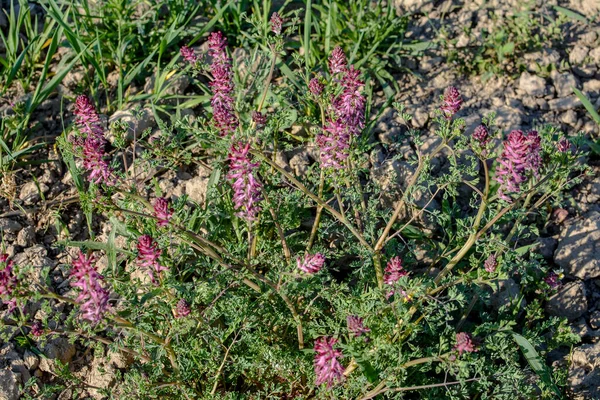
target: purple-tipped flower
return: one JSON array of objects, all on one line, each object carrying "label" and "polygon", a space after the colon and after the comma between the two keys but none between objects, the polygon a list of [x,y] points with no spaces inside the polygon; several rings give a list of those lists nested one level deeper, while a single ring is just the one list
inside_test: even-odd
[{"label": "purple-tipped flower", "polygon": [[527,133],[528,150],[527,155],[526,161],[527,165],[526,164],[527,169],[531,171],[536,177],[539,175],[539,171],[542,165],[541,148],[541,138],[536,130],[532,130]]},{"label": "purple-tipped flower", "polygon": [[400,278],[408,275],[408,272],[403,269],[402,263],[402,259],[399,257],[393,257],[387,264],[385,271],[384,277],[384,281],[387,285],[391,285],[398,281]]},{"label": "purple-tipped flower", "polygon": [[198,57],[199,56],[195,55],[194,50],[187,46],[182,46],[180,49],[180,53],[184,60],[188,62],[189,63],[194,64],[198,61]]},{"label": "purple-tipped flower", "polygon": [[484,147],[488,144],[489,140],[489,133],[488,128],[484,125],[482,124],[475,128],[475,129],[472,136],[474,140],[475,140],[479,143],[482,148]]},{"label": "purple-tipped flower", "polygon": [[73,143],[80,149],[83,162],[83,167],[90,172],[87,180],[97,184],[104,183],[108,186],[114,185],[116,179],[112,169],[104,159],[106,155],[104,147],[106,143],[104,136],[104,132],[97,113],[93,105],[86,95],[77,96],[74,113],[76,117],[76,122],[81,136],[72,138]]},{"label": "purple-tipped flower", "polygon": [[459,357],[464,352],[478,352],[477,346],[474,342],[470,334],[465,332],[461,332],[456,334],[456,344],[453,349],[459,352]]},{"label": "purple-tipped flower", "polygon": [[307,253],[302,260],[299,256],[297,259],[297,268],[306,273],[310,274],[314,274],[318,272],[324,266],[325,258],[321,253],[317,253],[313,255]]},{"label": "purple-tipped flower", "polygon": [[341,382],[344,378],[343,374],[344,370],[338,359],[343,357],[342,352],[332,347],[338,342],[334,337],[320,337],[315,342],[314,348],[316,355],[315,353],[314,365],[316,378],[315,385],[319,386],[326,383],[328,388],[330,388],[337,382]]},{"label": "purple-tipped flower", "polygon": [[32,324],[30,332],[33,336],[38,337],[39,337],[44,333],[42,324],[38,321],[36,321]]},{"label": "purple-tipped flower", "polygon": [[145,268],[150,276],[153,283],[158,285],[158,279],[162,271],[166,271],[169,269],[159,264],[158,260],[162,252],[158,247],[158,245],[150,235],[143,235],[138,238],[137,248],[138,252],[137,262],[138,266]]},{"label": "purple-tipped flower", "polygon": [[570,144],[569,140],[565,137],[564,136],[560,138],[557,144],[557,150],[562,153],[565,153],[569,151],[570,149]]},{"label": "purple-tipped flower", "polygon": [[281,35],[283,22],[284,22],[283,18],[276,12],[274,12],[271,17],[270,22],[271,29],[277,36]]},{"label": "purple-tipped flower", "polygon": [[552,289],[555,289],[561,286],[561,282],[560,281],[561,277],[553,271],[550,271],[546,277],[544,278],[544,282],[549,285]]},{"label": "purple-tipped flower", "polygon": [[265,126],[267,122],[267,118],[265,114],[262,113],[257,111],[253,111],[252,114],[252,120],[256,125],[256,126],[260,128]]},{"label": "purple-tipped flower", "polygon": [[256,176],[259,163],[252,163],[249,157],[250,144],[237,143],[231,146],[229,156],[230,170],[226,177],[233,182],[232,185],[234,191],[233,200],[235,208],[239,217],[243,218],[249,222],[254,221],[261,209],[258,203],[262,200],[261,195],[262,184],[258,181]]},{"label": "purple-tipped flower", "polygon": [[333,121],[329,120],[324,127],[323,132],[317,135],[316,139],[316,143],[320,150],[320,158],[322,168],[328,168],[341,169],[345,168],[344,162],[349,155],[350,141],[350,134],[345,124],[340,120]]},{"label": "purple-tipped flower", "polygon": [[358,337],[365,333],[370,332],[370,329],[364,326],[363,319],[357,316],[349,315],[347,318],[347,324],[348,330],[354,337]]},{"label": "purple-tipped flower", "polygon": [[168,200],[162,197],[160,197],[155,200],[153,208],[154,208],[153,215],[157,218],[158,222],[158,226],[162,227],[168,225],[169,221],[172,216],[174,211],[169,205]]},{"label": "purple-tipped flower", "polygon": [[318,98],[322,93],[324,89],[324,85],[321,81],[320,77],[313,77],[309,82],[309,90],[312,96],[316,98]]},{"label": "purple-tipped flower", "polygon": [[493,273],[496,269],[498,264],[496,257],[494,254],[490,254],[486,260],[485,259],[484,266],[485,270],[489,273]]},{"label": "purple-tipped flower", "polygon": [[364,97],[360,92],[361,88],[364,86],[364,82],[360,80],[360,71],[355,69],[353,65],[348,68],[345,68],[340,83],[343,89],[342,93],[334,100],[334,112],[339,120],[344,124],[351,134],[358,135],[364,127],[365,113],[365,105],[366,101]]},{"label": "purple-tipped flower", "polygon": [[530,170],[537,175],[542,162],[540,152],[540,138],[536,131],[532,131],[525,135],[521,130],[512,130],[504,144],[504,149],[498,161],[500,165],[497,169],[497,175],[496,180],[500,183],[499,196],[505,200],[510,201],[510,199],[505,192],[518,193],[522,184],[527,181],[526,171]]},{"label": "purple-tipped flower", "polygon": [[78,257],[72,262],[73,266],[70,275],[73,280],[70,286],[79,288],[81,291],[75,301],[80,304],[83,318],[88,320],[94,324],[99,323],[109,308],[109,293],[101,284],[103,276],[99,274],[94,265],[92,265],[95,260],[93,256],[88,256],[81,252]]},{"label": "purple-tipped flower", "polygon": [[441,110],[445,118],[449,120],[460,110],[462,102],[461,96],[458,90],[454,87],[450,85],[444,92],[442,103]]},{"label": "purple-tipped flower", "polygon": [[0,305],[3,302],[8,305],[9,312],[12,312],[16,306],[16,298],[13,296],[18,282],[13,270],[13,261],[8,259],[8,254],[0,254]]},{"label": "purple-tipped flower", "polygon": [[[74,112],[76,123],[83,138],[83,139],[91,137],[98,140],[104,140],[104,131],[99,117],[94,106],[88,97],[84,95],[81,95],[76,98]],[[75,139],[76,144],[82,145],[82,142],[77,143],[77,139]]]},{"label": "purple-tipped flower", "polygon": [[222,136],[232,134],[238,126],[238,120],[234,111],[234,99],[232,95],[234,88],[232,76],[232,72],[231,61],[227,54],[227,41],[221,32],[212,32],[208,40],[210,54],[213,59],[211,66],[211,72],[213,79],[210,84],[213,94],[211,101],[213,112],[214,125],[220,132]]},{"label": "purple-tipped flower", "polygon": [[328,60],[329,70],[332,75],[334,75],[345,70],[347,65],[347,61],[346,56],[344,52],[340,46],[336,46],[330,55]]},{"label": "purple-tipped flower", "polygon": [[183,318],[189,315],[191,312],[190,308],[188,304],[185,299],[180,299],[177,304],[175,311],[175,317],[178,318]]}]

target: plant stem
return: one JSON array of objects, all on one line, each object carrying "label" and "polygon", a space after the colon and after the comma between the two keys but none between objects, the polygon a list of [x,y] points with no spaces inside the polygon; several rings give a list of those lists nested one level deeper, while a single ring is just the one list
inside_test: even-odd
[{"label": "plant stem", "polygon": [[[315,220],[314,220],[306,250],[307,254],[313,246],[315,240],[323,209],[322,205],[318,205],[316,212]],[[318,192],[318,198],[322,198],[323,194],[325,177],[324,174],[324,169],[321,169],[320,176]]]}]

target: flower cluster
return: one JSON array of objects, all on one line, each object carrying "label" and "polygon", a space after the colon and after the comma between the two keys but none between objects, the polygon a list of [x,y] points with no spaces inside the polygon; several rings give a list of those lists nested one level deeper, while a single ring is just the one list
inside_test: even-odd
[{"label": "flower cluster", "polygon": [[[137,250],[138,250],[137,264],[141,267],[147,269],[153,283],[158,285],[158,280],[162,271],[168,270],[169,269],[161,265],[158,260],[162,252],[158,247],[158,245],[150,235],[143,235],[138,238]],[[156,273],[159,276],[155,276]]]},{"label": "flower cluster", "polygon": [[561,286],[561,276],[557,274],[553,271],[552,271],[548,273],[548,275],[544,278],[544,282],[549,285],[551,289],[555,289]]},{"label": "flower cluster", "polygon": [[175,311],[175,317],[178,318],[183,318],[189,315],[191,312],[190,308],[188,304],[185,299],[180,299],[177,304]]},{"label": "flower cluster", "polygon": [[282,17],[276,12],[274,12],[271,17],[270,22],[271,29],[274,34],[278,36],[281,35],[283,22],[284,22]]},{"label": "flower cluster", "polygon": [[158,226],[162,227],[168,225],[169,221],[173,214],[174,210],[170,207],[167,199],[161,197],[156,199],[153,206],[154,210],[153,215],[157,218],[158,222]]},{"label": "flower cluster", "polygon": [[564,136],[560,138],[557,144],[557,148],[559,152],[564,153],[568,152],[570,149],[570,144],[569,140],[565,137]]},{"label": "flower cluster", "polygon": [[[345,167],[344,162],[349,154],[351,136],[358,136],[364,127],[365,111],[365,99],[359,90],[365,85],[360,79],[360,71],[356,70],[353,66],[347,67],[346,57],[340,47],[336,47],[329,58],[330,75],[341,74],[341,78],[337,81],[342,90],[338,96],[332,99],[326,122],[322,132],[316,137],[316,143],[320,150],[321,166],[325,168],[341,169]],[[313,96],[318,97],[323,89],[317,77],[309,81],[309,90]]]},{"label": "flower cluster", "polygon": [[252,114],[252,120],[256,125],[256,126],[260,128],[265,126],[267,122],[267,118],[265,114],[262,113],[257,111],[253,111]]},{"label": "flower cluster", "polygon": [[442,103],[443,103],[440,108],[444,117],[449,120],[460,110],[462,103],[462,99],[460,94],[458,90],[454,87],[450,85],[444,92]]},{"label": "flower cluster", "polygon": [[484,267],[486,272],[491,273],[495,272],[496,268],[497,268],[498,262],[496,257],[494,254],[490,254],[484,263]]},{"label": "flower cluster", "polygon": [[77,97],[74,112],[81,137],[72,138],[73,143],[81,149],[81,154],[84,168],[90,172],[88,180],[97,184],[104,183],[109,186],[113,185],[115,181],[113,170],[109,166],[105,158],[105,148],[106,142],[99,117],[93,105],[87,96],[83,95]]},{"label": "flower cluster", "polygon": [[408,272],[403,269],[402,263],[402,259],[399,257],[393,257],[387,264],[385,269],[384,280],[385,284],[391,285],[398,281],[400,278],[408,275]]},{"label": "flower cluster", "polygon": [[109,293],[101,284],[103,278],[92,264],[95,260],[93,256],[88,256],[80,251],[77,259],[73,260],[73,268],[70,275],[73,280],[70,285],[73,287],[78,287],[81,291],[75,301],[79,303],[83,318],[88,320],[95,324],[99,323],[109,308]]},{"label": "flower cluster", "polygon": [[198,61],[198,57],[190,47],[186,46],[182,46],[180,49],[180,53],[184,60],[188,62],[189,63],[194,64]]},{"label": "flower cluster", "polygon": [[337,358],[343,358],[341,351],[334,349],[333,347],[338,341],[332,337],[320,337],[315,341],[314,350],[316,354],[315,355],[314,363],[316,378],[315,384],[318,386],[326,382],[328,388],[332,387],[335,383],[344,380],[344,374],[343,376],[344,369]]},{"label": "flower cluster", "polygon": [[316,97],[317,98],[322,94],[324,89],[324,85],[321,80],[319,75],[316,77],[312,78],[309,82],[309,90],[312,96]]},{"label": "flower cluster", "polygon": [[537,131],[531,131],[526,134],[519,130],[512,130],[504,144],[504,149],[498,161],[500,165],[497,169],[497,174],[496,179],[501,185],[498,191],[499,196],[506,201],[510,201],[510,199],[505,192],[516,193],[520,192],[522,184],[527,181],[527,172],[530,171],[537,176],[542,163],[540,148],[541,139]]},{"label": "flower cluster", "polygon": [[210,84],[213,94],[211,100],[211,104],[213,111],[214,124],[223,136],[233,133],[238,125],[238,120],[234,111],[234,99],[232,94],[234,89],[233,81],[231,60],[227,54],[227,41],[221,32],[214,32],[210,34],[208,41],[210,54],[213,58],[210,69],[213,79]]},{"label": "flower cluster", "polygon": [[332,52],[328,60],[329,71],[333,75],[344,71],[347,65],[346,55],[340,46],[336,46]]},{"label": "flower cluster", "polygon": [[357,316],[349,315],[347,318],[347,324],[348,330],[354,337],[358,337],[365,333],[370,332],[370,329],[364,326],[363,319]]},{"label": "flower cluster", "polygon": [[3,300],[8,306],[9,312],[12,312],[16,306],[16,298],[13,297],[16,285],[17,285],[17,279],[14,274],[13,269],[13,261],[8,259],[8,254],[0,254],[0,303],[1,305]]},{"label": "flower cluster", "polygon": [[321,253],[317,253],[313,255],[307,253],[302,260],[299,256],[297,259],[297,268],[306,273],[310,274],[314,274],[318,272],[323,266],[325,261],[325,257]]},{"label": "flower cluster", "polygon": [[38,337],[42,336],[44,332],[43,329],[41,322],[37,321],[36,321],[32,324],[31,329],[30,333],[34,336],[37,337]]},{"label": "flower cluster", "polygon": [[250,143],[244,144],[238,143],[231,146],[228,158],[230,165],[230,170],[226,177],[233,182],[232,185],[234,192],[233,199],[235,208],[238,216],[250,222],[254,220],[260,211],[259,203],[261,199],[261,193],[262,185],[256,178],[256,170],[260,164],[251,162],[249,157]]},{"label": "flower cluster", "polygon": [[459,356],[463,354],[463,352],[478,352],[477,347],[473,340],[473,339],[469,333],[461,332],[456,334],[456,344],[453,349],[459,352]]},{"label": "flower cluster", "polygon": [[472,136],[474,140],[476,140],[482,148],[486,147],[490,139],[488,129],[484,124],[477,126],[474,131]]}]

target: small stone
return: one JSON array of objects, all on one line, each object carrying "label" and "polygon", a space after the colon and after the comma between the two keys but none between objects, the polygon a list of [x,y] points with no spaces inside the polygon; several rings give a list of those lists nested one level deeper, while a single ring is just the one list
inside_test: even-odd
[{"label": "small stone", "polygon": [[576,108],[580,106],[581,102],[576,96],[572,95],[572,96],[555,99],[548,101],[549,108],[553,111],[564,111]]},{"label": "small stone", "polygon": [[562,123],[572,126],[576,125],[578,120],[577,113],[573,110],[569,110],[561,114],[560,118],[559,118]]},{"label": "small stone", "polygon": [[590,80],[584,81],[583,86],[583,92],[590,96],[596,97],[596,96],[600,95],[600,80],[594,79]]},{"label": "small stone", "polygon": [[576,319],[584,315],[588,307],[584,284],[580,281],[575,281],[564,285],[560,290],[549,299],[546,305],[546,310],[549,314],[554,316],[565,317],[571,321]]},{"label": "small stone", "polygon": [[411,120],[413,127],[417,128],[421,128],[425,127],[429,119],[429,115],[427,111],[420,107],[415,110],[415,111]]},{"label": "small stone", "polygon": [[76,353],[75,345],[69,342],[67,338],[59,337],[58,338],[52,339],[47,342],[42,351],[46,357],[42,358],[39,366],[42,371],[47,372],[52,372],[58,367],[55,364],[54,360],[58,360],[64,364],[70,362]]},{"label": "small stone", "polygon": [[22,229],[22,225],[16,221],[13,220],[8,218],[0,218],[0,232],[15,233],[21,230]]},{"label": "small stone", "polygon": [[32,371],[38,368],[39,364],[39,358],[34,353],[29,350],[25,350],[25,352],[23,356],[23,360],[26,367],[31,371]]},{"label": "small stone", "polygon": [[589,55],[592,60],[596,65],[600,65],[600,46],[593,49],[589,52]]},{"label": "small stone", "polygon": [[594,329],[599,329],[600,327],[600,311],[596,310],[590,316],[590,326]]},{"label": "small stone", "polygon": [[113,144],[115,140],[115,135],[112,127],[114,123],[121,122],[125,123],[128,128],[126,134],[126,140],[131,141],[140,137],[145,130],[156,126],[156,122],[150,109],[146,108],[139,111],[127,110],[117,111],[108,119],[111,126],[111,131],[108,135],[108,140]]},{"label": "small stone", "polygon": [[573,65],[579,65],[583,63],[588,54],[589,50],[587,47],[581,46],[577,45],[579,46],[576,46],[570,51],[569,56],[569,62]]},{"label": "small stone", "polygon": [[41,201],[42,195],[48,192],[49,188],[46,184],[33,181],[25,183],[21,189],[19,196],[19,199],[25,202],[25,204],[31,204],[34,202]]},{"label": "small stone", "polygon": [[[498,287],[494,287],[494,291],[490,297],[491,304],[494,309],[498,310],[502,307],[509,305],[511,306],[516,304],[519,300],[520,296],[520,286],[512,279],[511,278],[504,280],[498,280]],[[521,308],[525,307],[524,298],[521,303]]]},{"label": "small stone", "polygon": [[32,246],[34,242],[36,237],[35,234],[35,229],[30,226],[23,229],[18,233],[17,238],[17,242],[16,244],[23,247],[28,247]]},{"label": "small stone", "polygon": [[584,33],[580,36],[580,40],[584,45],[592,47],[596,45],[596,41],[598,37],[598,35],[595,31],[591,30],[585,33]]},{"label": "small stone", "polygon": [[558,239],[551,237],[540,237],[536,240],[539,244],[538,251],[544,258],[548,259],[552,259],[553,255],[558,243]]},{"label": "small stone", "polygon": [[19,375],[11,371],[7,370],[0,370],[0,400],[19,400],[20,394],[19,383],[20,379]]},{"label": "small stone", "polygon": [[596,211],[591,211],[584,215],[581,219],[574,222],[561,232],[559,243],[555,252],[554,261],[564,270],[566,274],[583,280],[592,279],[600,277],[600,213]]},{"label": "small stone", "polygon": [[573,74],[567,73],[561,74],[555,74],[553,77],[553,83],[557,93],[557,97],[566,97],[573,94],[573,88],[578,86],[577,81]]},{"label": "small stone", "polygon": [[574,349],[570,358],[571,366],[569,370],[568,380],[568,384],[572,391],[577,394],[573,399],[579,400],[600,399],[600,369],[597,367],[600,362],[600,340],[595,343],[585,344]]},{"label": "small stone", "polygon": [[209,171],[202,168],[198,168],[198,175],[191,179],[184,181],[185,192],[189,197],[193,201],[199,204],[203,204],[206,199],[206,196],[208,188],[208,183],[211,175]]},{"label": "small stone", "polygon": [[538,106],[537,99],[531,96],[525,96],[522,100],[522,105],[530,109],[536,109]]},{"label": "small stone", "polygon": [[519,88],[524,91],[529,95],[537,97],[542,97],[545,93],[545,80],[538,76],[524,72],[523,72],[519,80]]}]

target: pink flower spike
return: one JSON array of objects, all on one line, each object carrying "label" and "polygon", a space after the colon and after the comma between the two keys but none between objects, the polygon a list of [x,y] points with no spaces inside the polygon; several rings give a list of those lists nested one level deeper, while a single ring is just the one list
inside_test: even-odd
[{"label": "pink flower spike", "polygon": [[365,333],[370,332],[370,329],[364,326],[363,319],[357,316],[349,315],[347,318],[347,324],[348,330],[354,337],[358,337]]},{"label": "pink flower spike", "polygon": [[325,257],[321,253],[317,253],[313,255],[307,253],[302,260],[299,256],[297,259],[297,268],[304,272],[308,274],[314,274],[320,271],[323,266],[325,261]]},{"label": "pink flower spike", "polygon": [[36,321],[32,324],[30,332],[33,336],[38,337],[40,337],[43,333],[44,332],[43,329],[42,324],[38,321]]},{"label": "pink flower spike", "polygon": [[251,162],[249,157],[250,143],[243,144],[238,143],[231,146],[229,156],[230,170],[227,176],[228,180],[232,181],[232,186],[234,193],[233,198],[234,206],[238,216],[249,222],[254,221],[261,209],[258,203],[262,200],[261,195],[262,184],[257,179],[256,175],[259,164]]},{"label": "pink flower spike", "polygon": [[75,301],[80,304],[83,318],[89,320],[94,325],[100,322],[105,314],[109,309],[109,293],[101,284],[103,278],[92,264],[96,259],[92,256],[88,256],[80,251],[77,259],[72,262],[73,266],[70,275],[73,280],[70,285],[80,289],[81,291]]},{"label": "pink flower spike", "polygon": [[0,306],[3,302],[8,305],[9,312],[12,312],[16,306],[16,298],[13,296],[18,282],[13,270],[13,261],[9,259],[7,254],[0,254]]},{"label": "pink flower spike", "polygon": [[345,70],[347,63],[346,56],[340,46],[336,46],[332,52],[328,60],[329,69],[331,74],[334,75]]},{"label": "pink flower spike", "polygon": [[191,311],[188,304],[185,299],[180,299],[177,304],[175,311],[175,317],[178,318],[183,318],[188,316],[191,312]]},{"label": "pink flower spike", "polygon": [[162,252],[158,247],[158,245],[150,235],[143,235],[138,238],[137,251],[138,249],[137,265],[146,269],[151,278],[152,282],[156,285],[158,285],[158,280],[162,271],[166,271],[169,269],[159,264],[158,260]]},{"label": "pink flower spike", "polygon": [[557,150],[562,153],[567,153],[570,149],[570,143],[569,141],[565,136],[561,137],[557,144]]},{"label": "pink flower spike", "polygon": [[408,275],[408,272],[403,269],[402,262],[402,258],[398,257],[394,257],[388,262],[385,270],[384,279],[385,284],[392,285],[400,279],[400,278]]},{"label": "pink flower spike", "polygon": [[284,21],[282,17],[276,12],[274,12],[271,17],[270,22],[271,29],[273,33],[278,36],[281,35],[282,29],[282,25]]},{"label": "pink flower spike", "polygon": [[477,347],[469,333],[461,332],[456,334],[456,340],[457,344],[453,347],[459,354],[460,357],[463,352],[476,352],[478,351]]},{"label": "pink flower spike", "polygon": [[115,185],[116,179],[113,171],[104,159],[106,156],[105,149],[106,141],[104,135],[104,131],[101,125],[99,117],[93,105],[86,95],[77,96],[74,113],[76,117],[76,122],[81,136],[75,137],[71,139],[75,146],[79,148],[83,162],[83,167],[89,172],[88,181],[98,184],[103,183],[109,186]]},{"label": "pink flower spike", "polygon": [[477,127],[474,131],[472,136],[474,140],[475,140],[479,143],[481,147],[485,147],[488,144],[489,140],[489,132],[486,126],[482,124]]},{"label": "pink flower spike", "polygon": [[189,63],[194,64],[197,62],[198,58],[199,57],[194,54],[194,50],[187,46],[182,46],[180,49],[180,53],[184,60],[188,62]]},{"label": "pink flower spike", "polygon": [[555,289],[561,286],[560,277],[559,275],[552,271],[548,273],[548,275],[544,278],[544,282],[550,286],[550,288]]},{"label": "pink flower spike", "polygon": [[312,96],[316,98],[318,98],[322,93],[324,89],[324,86],[319,77],[314,77],[316,78],[312,78],[309,82],[309,90]]},{"label": "pink flower spike", "polygon": [[344,380],[344,369],[338,360],[338,359],[343,357],[342,352],[333,348],[337,341],[334,337],[320,337],[315,342],[314,348],[316,355],[315,353],[314,365],[316,378],[315,385],[319,386],[325,383],[329,389],[337,382],[340,382]]},{"label": "pink flower spike", "polygon": [[462,102],[461,96],[458,90],[455,87],[451,86],[444,91],[443,102],[441,109],[444,116],[448,121],[460,110]]},{"label": "pink flower spike", "polygon": [[213,79],[209,84],[213,93],[211,100],[211,104],[213,111],[213,122],[215,126],[220,132],[221,136],[225,136],[233,133],[236,129],[239,123],[234,108],[235,101],[232,95],[234,89],[232,68],[231,61],[227,54],[227,41],[221,32],[214,32],[210,34],[208,41],[209,47],[209,52],[213,59],[211,66],[211,72]]},{"label": "pink flower spike", "polygon": [[488,258],[486,259],[484,263],[484,267],[486,272],[491,273],[495,272],[496,269],[498,264],[496,257],[494,254],[490,254]]},{"label": "pink flower spike", "polygon": [[173,214],[174,211],[171,207],[170,209],[168,200],[162,197],[160,197],[155,200],[154,207],[154,211],[153,215],[158,219],[158,226],[162,227],[168,225],[169,221]]},{"label": "pink flower spike", "polygon": [[540,151],[541,149],[541,139],[536,131],[530,131],[526,136],[521,130],[512,130],[504,144],[504,148],[503,152],[498,160],[499,165],[496,171],[496,180],[501,184],[498,193],[501,198],[507,201],[512,201],[505,193],[517,193],[521,191],[521,185],[527,181],[527,171],[531,171],[534,175],[538,175],[542,162]]}]

